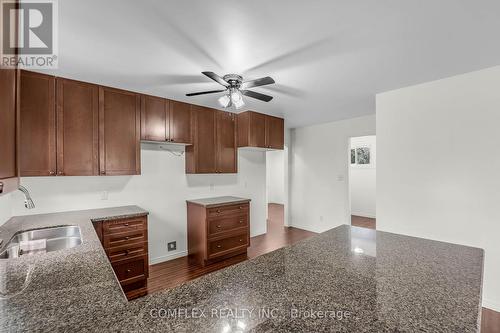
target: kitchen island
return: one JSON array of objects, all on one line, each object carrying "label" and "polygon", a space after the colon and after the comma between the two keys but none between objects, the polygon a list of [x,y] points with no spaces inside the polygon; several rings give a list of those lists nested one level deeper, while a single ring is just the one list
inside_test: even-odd
[{"label": "kitchen island", "polygon": [[[437,332],[479,332],[479,326],[484,250],[475,248],[353,227],[343,225],[298,243],[224,269],[183,284],[178,287],[127,302],[91,224],[91,220],[113,215],[148,214],[137,207],[120,208],[52,214],[14,218],[5,227],[13,228],[15,222],[25,228],[53,223],[80,225],[83,241],[79,247],[32,257],[14,259],[2,269],[20,270],[24,261],[34,262],[35,269],[29,286],[20,294],[11,298],[0,300],[0,328],[12,331],[61,331],[65,330],[116,331],[227,332],[243,331],[266,332],[318,332],[323,331],[368,332],[420,331]],[[7,274],[7,279],[20,278],[15,274]]]}]

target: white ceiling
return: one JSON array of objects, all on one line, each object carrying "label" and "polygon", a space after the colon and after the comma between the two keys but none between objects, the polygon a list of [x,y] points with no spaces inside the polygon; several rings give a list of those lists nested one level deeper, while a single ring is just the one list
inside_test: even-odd
[{"label": "white ceiling", "polygon": [[290,128],[375,113],[375,94],[381,92],[500,64],[500,1],[452,0],[301,0],[244,1],[226,0],[141,1],[137,0],[60,0],[59,5],[59,70],[53,74],[124,88],[217,108],[217,95],[186,97],[187,92],[218,89],[219,85],[202,75],[200,71],[213,71],[219,74],[241,73],[247,80],[269,75],[276,79],[277,85],[253,89],[274,96],[270,104],[246,98],[246,109],[284,116]]}]

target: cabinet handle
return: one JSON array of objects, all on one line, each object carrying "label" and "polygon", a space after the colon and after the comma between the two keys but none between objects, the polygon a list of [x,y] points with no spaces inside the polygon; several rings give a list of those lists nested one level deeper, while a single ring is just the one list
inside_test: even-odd
[{"label": "cabinet handle", "polygon": [[221,228],[221,225],[217,225],[217,228]]},{"label": "cabinet handle", "polygon": [[243,239],[239,239],[239,242],[243,242]]},{"label": "cabinet handle", "polygon": [[220,210],[218,209],[217,208],[216,213],[220,213]]},{"label": "cabinet handle", "polygon": [[124,226],[129,226],[129,224],[127,223],[125,223]]},{"label": "cabinet handle", "polygon": [[217,248],[221,248],[223,246],[219,244],[218,246],[217,244]]},{"label": "cabinet handle", "polygon": [[55,174],[55,172],[53,171],[49,171],[49,175],[52,176],[56,175]]},{"label": "cabinet handle", "polygon": [[129,273],[131,272],[131,269],[127,269],[126,272]]},{"label": "cabinet handle", "polygon": [[242,222],[243,224],[243,220],[239,220],[240,225]]},{"label": "cabinet handle", "polygon": [[58,174],[58,175],[63,176],[65,173],[63,171],[59,171]]},{"label": "cabinet handle", "polygon": [[175,142],[175,140],[174,139],[170,139],[171,142]]},{"label": "cabinet handle", "polygon": [[129,240],[130,238],[131,237],[127,236],[126,235],[125,240]]},{"label": "cabinet handle", "polygon": [[240,211],[242,209],[244,208],[241,206],[239,206]]},{"label": "cabinet handle", "polygon": [[106,171],[101,171],[101,175],[105,175],[106,173]]},{"label": "cabinet handle", "polygon": [[4,192],[3,191],[4,186],[3,182],[0,182],[0,194]]}]

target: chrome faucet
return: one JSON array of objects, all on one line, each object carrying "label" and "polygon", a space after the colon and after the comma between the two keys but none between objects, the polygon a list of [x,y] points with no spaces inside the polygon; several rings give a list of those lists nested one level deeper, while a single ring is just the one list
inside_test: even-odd
[{"label": "chrome faucet", "polygon": [[25,200],[25,206],[27,209],[31,209],[35,208],[35,205],[28,190],[28,189],[21,185],[19,185],[18,189],[24,194]]}]

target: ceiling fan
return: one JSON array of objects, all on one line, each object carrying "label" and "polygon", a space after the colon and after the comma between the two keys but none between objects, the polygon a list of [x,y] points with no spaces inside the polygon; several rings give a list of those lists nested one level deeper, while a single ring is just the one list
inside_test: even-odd
[{"label": "ceiling fan", "polygon": [[225,89],[191,93],[186,94],[186,96],[194,96],[206,94],[225,92],[227,92],[218,99],[219,102],[222,107],[227,108],[233,106],[238,109],[245,105],[243,99],[243,95],[263,101],[268,102],[272,100],[272,96],[267,95],[246,89],[250,88],[272,84],[276,82],[270,77],[265,77],[254,80],[244,82],[242,76],[235,74],[227,74],[222,77],[212,72],[204,71],[203,74],[225,87],[223,88]]}]

